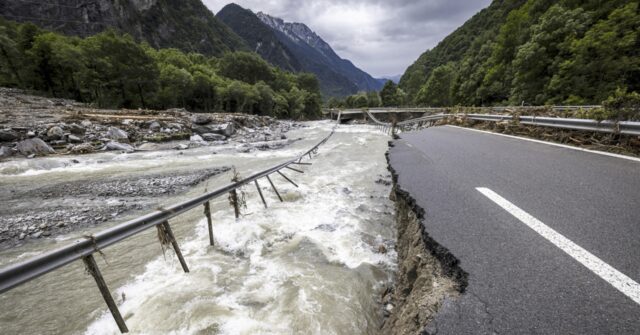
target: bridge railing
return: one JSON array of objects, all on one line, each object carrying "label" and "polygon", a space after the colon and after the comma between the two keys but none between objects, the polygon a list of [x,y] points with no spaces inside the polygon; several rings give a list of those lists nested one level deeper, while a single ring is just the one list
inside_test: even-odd
[{"label": "bridge railing", "polygon": [[597,120],[587,119],[528,116],[485,114],[441,114],[412,119],[400,122],[395,125],[400,129],[405,131],[411,125],[419,124],[425,122],[433,122],[453,117],[473,120],[478,121],[492,122],[511,121],[533,126],[550,127],[562,129],[612,133],[636,136],[640,136],[640,122],[628,121]]},{"label": "bridge railing", "polygon": [[[445,120],[452,117],[479,121],[492,122],[511,121],[533,126],[550,127],[562,129],[587,131],[611,133],[616,133],[625,135],[640,136],[640,122],[630,121],[596,120],[590,119],[568,118],[503,114],[479,114],[445,113],[428,115],[394,123],[380,121],[375,115],[375,113],[391,112],[395,113],[398,109],[365,109],[356,111],[365,115],[379,128],[383,131],[391,134],[396,130],[406,131],[417,124],[419,129],[423,125],[431,126],[441,120]],[[553,106],[559,111],[578,110],[588,108],[598,108],[601,106]],[[438,111],[446,109],[423,109],[418,109],[420,112],[430,111]],[[355,110],[341,110],[341,114],[347,114],[351,111],[355,114]],[[493,107],[505,111],[510,107]]]},{"label": "bridge railing", "polygon": [[311,165],[301,160],[306,157],[312,158],[312,154],[334,134],[335,128],[331,133],[310,149],[295,158],[256,173],[246,178],[237,181],[192,199],[153,212],[97,233],[55,250],[41,254],[25,261],[12,264],[0,269],[0,294],[75,261],[82,259],[88,271],[94,278],[103,297],[121,332],[126,333],[128,329],[96,264],[93,254],[150,228],[156,227],[160,236],[165,236],[161,244],[167,242],[171,244],[185,272],[190,272],[169,224],[169,220],[203,204],[208,223],[210,244],[214,245],[211,215],[209,201],[224,195],[229,194],[234,206],[236,217],[239,216],[238,198],[237,189],[250,183],[255,183],[262,202],[267,206],[258,183],[259,179],[266,178],[280,200],[283,201],[269,176],[276,173],[297,187],[297,185],[280,170],[286,169],[300,173],[304,172],[290,165]]},{"label": "bridge railing", "polygon": [[337,115],[339,111],[344,115],[361,114],[367,111],[374,114],[395,113],[439,113],[443,114],[452,113],[462,110],[468,110],[486,113],[503,113],[509,111],[518,111],[523,112],[541,110],[549,110],[555,112],[568,112],[581,110],[585,111],[602,108],[600,105],[585,105],[565,106],[506,106],[484,107],[405,107],[385,107],[355,108],[340,108],[324,109],[323,112],[326,115]]}]

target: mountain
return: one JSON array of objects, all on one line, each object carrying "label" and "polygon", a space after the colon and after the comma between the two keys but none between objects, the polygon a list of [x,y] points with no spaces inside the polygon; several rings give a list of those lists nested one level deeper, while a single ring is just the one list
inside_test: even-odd
[{"label": "mountain", "polygon": [[6,19],[21,22],[31,22],[46,29],[69,35],[85,37],[112,28],[129,34],[139,41],[144,41],[157,48],[177,48],[187,52],[193,51],[209,55],[219,56],[227,51],[248,50],[246,43],[230,29],[218,20],[200,0],[80,0],[69,2],[16,1],[0,1],[0,15]]},{"label": "mountain", "polygon": [[[381,89],[383,85],[371,76],[358,68],[349,60],[340,58],[334,51],[329,44],[304,24],[287,22],[279,18],[271,16],[260,11],[257,15],[260,20],[277,32],[282,42],[286,44],[299,58],[303,64],[307,64],[310,68],[327,67],[337,73],[345,77],[356,86],[356,91],[376,91]],[[321,75],[310,69],[306,69],[315,73],[319,76]],[[346,94],[356,93],[352,90]]]},{"label": "mountain", "polygon": [[292,72],[297,72],[302,71],[302,66],[297,59],[288,48],[279,39],[275,31],[266,25],[252,12],[233,3],[226,6],[216,14],[217,18],[228,26],[244,40],[253,51],[257,53],[264,59],[270,63],[284,70]]},{"label": "mountain", "polygon": [[378,78],[377,80],[381,81],[383,84],[390,80],[395,83],[397,84],[399,83],[402,76],[402,74],[397,74],[399,75],[386,76],[382,78]]},{"label": "mountain", "polygon": [[432,49],[425,52],[407,69],[399,84],[414,104],[433,106],[451,105],[542,104],[599,104],[609,97],[640,91],[640,11],[638,1],[618,0],[603,1],[597,0],[537,0],[494,0],[488,7],[479,12]]},{"label": "mountain", "polygon": [[235,4],[229,4],[217,13],[216,17],[227,25],[238,35],[243,38],[246,44],[268,62],[285,70],[296,72],[309,72],[315,74],[319,81],[322,92],[326,96],[344,96],[356,93],[360,91],[373,91],[381,89],[383,83],[356,67],[348,60],[340,58],[334,51],[329,44],[304,24],[300,23],[290,23],[260,12],[256,14]]}]

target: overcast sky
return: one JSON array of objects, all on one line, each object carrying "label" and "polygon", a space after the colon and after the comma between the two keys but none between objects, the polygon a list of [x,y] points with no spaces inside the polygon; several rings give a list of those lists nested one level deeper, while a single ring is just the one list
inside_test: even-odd
[{"label": "overcast sky", "polygon": [[[492,0],[235,0],[236,3],[255,12],[261,11],[288,21],[301,22],[306,24],[332,46],[339,56],[351,60],[354,64],[375,77],[381,77],[402,74],[409,65],[415,61],[422,52],[431,48],[480,10],[488,5]],[[215,14],[230,1],[220,0],[202,0]]]}]

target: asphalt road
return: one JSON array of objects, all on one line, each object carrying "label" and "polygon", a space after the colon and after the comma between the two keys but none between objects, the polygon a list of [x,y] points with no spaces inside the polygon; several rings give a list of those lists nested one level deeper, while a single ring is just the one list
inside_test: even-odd
[{"label": "asphalt road", "polygon": [[[469,274],[467,290],[460,298],[446,300],[427,330],[430,334],[640,334],[640,300],[634,299],[640,280],[640,162],[446,126],[401,135],[390,150],[390,163],[397,173],[399,186],[410,193],[426,211],[424,225],[430,236],[459,259],[461,268]],[[526,224],[504,207],[476,189],[487,188],[539,221],[569,241],[587,251],[602,262],[595,264],[573,256],[550,239]],[[630,281],[620,284],[606,274],[616,270]]]}]

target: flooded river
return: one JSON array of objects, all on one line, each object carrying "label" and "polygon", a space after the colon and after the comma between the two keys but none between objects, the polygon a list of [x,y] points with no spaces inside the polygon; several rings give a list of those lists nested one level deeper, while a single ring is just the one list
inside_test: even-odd
[{"label": "flooded river", "polygon": [[[303,166],[304,174],[287,173],[300,187],[295,187],[277,175],[271,176],[285,200],[281,204],[266,180],[260,180],[269,208],[265,209],[253,185],[243,187],[247,207],[237,221],[225,196],[212,201],[215,247],[209,246],[206,222],[200,207],[170,221],[191,272],[183,273],[175,254],[170,250],[163,253],[154,228],[104,250],[104,257],[96,255],[97,261],[132,334],[376,334],[382,322],[382,310],[379,300],[395,269],[393,205],[388,199],[390,186],[375,181],[390,180],[385,159],[388,137],[369,126],[340,126],[332,138],[321,147],[311,166]],[[77,157],[78,162],[72,165],[62,164],[60,157],[0,163],[0,184],[4,189],[25,190],[50,185],[62,187],[76,180],[99,179],[108,176],[126,176],[234,166],[242,177],[287,160],[314,145],[331,131],[331,122],[308,122],[308,127],[290,132],[288,138],[304,138],[279,150],[233,153],[211,147],[191,149],[179,153],[175,150],[139,153],[125,155],[105,153]],[[0,329],[2,334],[120,334],[91,277],[85,271],[82,262],[78,261],[0,295]],[[128,219],[130,215],[70,233],[38,240],[0,252],[0,264],[4,266],[69,242],[84,234],[98,231]],[[228,183],[233,173],[229,171],[214,176],[183,193],[161,198],[159,206],[165,206],[190,198]],[[28,203],[29,199],[15,199],[0,204],[0,210],[7,212],[19,201]]]}]

